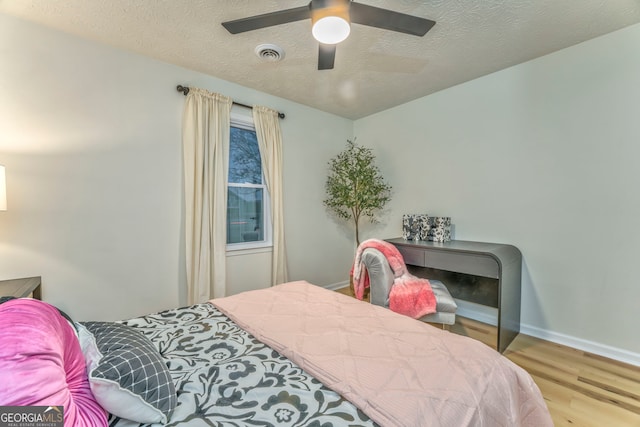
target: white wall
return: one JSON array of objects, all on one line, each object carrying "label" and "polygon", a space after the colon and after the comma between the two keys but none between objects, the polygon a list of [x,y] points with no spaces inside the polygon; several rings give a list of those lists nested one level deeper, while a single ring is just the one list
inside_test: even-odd
[{"label": "white wall", "polygon": [[[401,213],[418,212],[453,216],[458,239],[514,243],[524,254],[522,327],[529,332],[612,350],[610,355],[640,359],[638,307],[640,288],[634,284],[634,261],[640,250],[640,232],[634,223],[640,212],[640,197],[635,184],[640,181],[640,123],[637,119],[637,103],[640,98],[640,26],[635,26],[354,122],[184,69],[56,32],[0,14],[0,163],[7,165],[9,211],[0,213],[0,279],[43,275],[44,299],[63,308],[79,320],[119,319],[185,304],[180,125],[184,97],[173,89],[179,83],[215,90],[247,103],[268,105],[288,114],[283,122],[286,233],[291,279],[305,279],[323,286],[346,280],[353,249],[352,234],[322,209],[327,161],[344,147],[345,140],[355,133],[360,143],[374,147],[385,176],[394,187],[394,197],[379,226],[366,226],[362,238],[399,236]],[[228,257],[229,293],[268,286],[270,253]]]},{"label": "white wall", "polygon": [[402,213],[424,213],[452,216],[456,239],[511,243],[520,248],[524,258],[522,321],[528,332],[601,347],[612,354],[640,361],[639,319],[640,287],[636,283],[636,265],[640,251],[640,193],[637,186],[640,181],[640,125],[638,105],[640,98],[640,24],[458,86],[357,121],[354,134],[377,151],[383,172],[395,188],[390,214],[396,220],[381,233],[382,237],[399,236]]},{"label": "white wall", "polygon": [[[185,304],[184,246],[181,151],[181,120],[184,97],[174,89],[177,84],[193,85],[226,94],[243,103],[266,105],[287,113],[283,122],[286,231],[291,277],[325,285],[347,280],[352,247],[349,237],[341,234],[322,208],[326,163],[351,137],[353,122],[198,73],[60,33],[0,14],[0,164],[6,165],[8,186],[8,211],[0,213],[0,280],[39,275],[43,277],[43,298],[80,320],[122,319]],[[271,253],[228,257],[229,294],[269,285]],[[330,264],[313,261],[326,256]]]}]

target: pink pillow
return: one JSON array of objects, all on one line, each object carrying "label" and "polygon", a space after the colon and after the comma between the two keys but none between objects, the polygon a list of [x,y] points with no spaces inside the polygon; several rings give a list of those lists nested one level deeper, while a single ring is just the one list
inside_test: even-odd
[{"label": "pink pillow", "polygon": [[0,406],[23,406],[27,405],[48,406],[64,405],[65,426],[90,427],[107,426],[106,412],[96,401],[90,389],[84,358],[74,329],[55,307],[41,301],[30,299],[14,299],[0,305]]}]

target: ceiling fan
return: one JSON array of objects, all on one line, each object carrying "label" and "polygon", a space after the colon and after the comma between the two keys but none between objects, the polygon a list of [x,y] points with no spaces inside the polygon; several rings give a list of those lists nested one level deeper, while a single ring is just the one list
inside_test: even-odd
[{"label": "ceiling fan", "polygon": [[350,32],[350,24],[354,23],[423,37],[436,23],[430,20],[389,10],[357,3],[350,0],[312,0],[308,5],[225,22],[221,23],[230,33],[235,34],[307,19],[312,19],[312,34],[319,43],[318,70],[333,69],[337,44],[346,39]]}]

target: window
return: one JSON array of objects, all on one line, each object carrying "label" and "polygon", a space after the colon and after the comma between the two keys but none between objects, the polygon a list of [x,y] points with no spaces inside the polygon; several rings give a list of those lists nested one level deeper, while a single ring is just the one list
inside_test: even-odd
[{"label": "window", "polygon": [[227,215],[227,250],[248,249],[271,246],[271,227],[269,197],[267,189],[263,178],[260,154],[255,129],[252,123],[233,116],[231,123],[229,157]]}]

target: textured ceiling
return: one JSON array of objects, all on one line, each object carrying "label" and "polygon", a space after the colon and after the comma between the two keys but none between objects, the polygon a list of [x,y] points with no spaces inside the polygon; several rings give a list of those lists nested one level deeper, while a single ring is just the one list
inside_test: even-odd
[{"label": "textured ceiling", "polygon": [[[422,38],[354,24],[349,39],[338,45],[334,70],[317,71],[317,43],[311,37],[309,20],[232,35],[221,26],[221,22],[308,4],[302,0],[0,0],[0,12],[12,15],[72,34],[188,68],[348,118],[357,119],[501,69],[535,58],[630,25],[640,22],[640,0],[439,0],[421,1],[399,0],[358,0],[368,5],[390,9],[435,20],[437,24]],[[285,49],[285,58],[280,62],[265,62],[254,54],[255,47],[263,43],[273,43]]]}]

